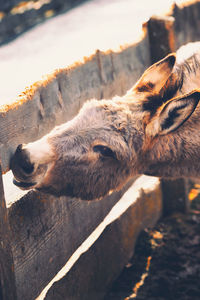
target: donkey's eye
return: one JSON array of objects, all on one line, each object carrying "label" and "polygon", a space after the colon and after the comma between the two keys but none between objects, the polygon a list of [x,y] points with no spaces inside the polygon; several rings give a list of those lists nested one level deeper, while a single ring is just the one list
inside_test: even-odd
[{"label": "donkey's eye", "polygon": [[115,154],[109,147],[102,145],[97,145],[93,147],[93,151],[96,152],[100,153],[102,156],[107,157],[111,157],[116,159],[116,155]]}]

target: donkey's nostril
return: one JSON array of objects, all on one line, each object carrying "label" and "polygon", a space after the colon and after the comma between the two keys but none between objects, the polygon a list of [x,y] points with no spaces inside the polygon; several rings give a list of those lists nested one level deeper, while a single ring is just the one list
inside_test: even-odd
[{"label": "donkey's nostril", "polygon": [[23,173],[30,174],[34,171],[34,164],[32,164],[28,161],[26,160],[28,159],[23,159],[25,160],[21,161],[20,165],[21,169],[25,172]]},{"label": "donkey's nostril", "polygon": [[17,154],[17,153],[21,152],[22,148],[22,144],[18,145],[18,146],[15,153]]},{"label": "donkey's nostril", "polygon": [[[15,153],[11,161],[11,169],[16,173],[20,172],[22,176],[24,173],[24,176],[32,174],[34,170],[34,165],[35,164],[31,163],[28,151],[25,148],[24,150],[22,145],[19,145],[17,148]],[[20,171],[21,169],[21,173]]]}]

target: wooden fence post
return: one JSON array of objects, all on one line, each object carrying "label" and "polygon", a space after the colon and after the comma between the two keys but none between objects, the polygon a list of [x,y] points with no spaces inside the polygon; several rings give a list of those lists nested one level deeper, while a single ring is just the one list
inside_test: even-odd
[{"label": "wooden fence post", "polygon": [[[151,62],[154,63],[161,59],[171,52],[175,52],[175,41],[174,22],[174,18],[170,16],[162,16],[164,17],[156,16],[152,16],[146,24],[148,32],[150,49]],[[171,180],[162,179],[161,181],[163,201],[163,215],[168,215],[174,212],[187,212],[189,208],[188,191],[188,182],[186,179],[180,178],[181,179]]]},{"label": "wooden fence post", "polygon": [[0,300],[17,300],[16,289],[15,282],[14,267],[12,252],[10,241],[10,229],[8,219],[3,187],[2,178],[1,167],[0,170]]},{"label": "wooden fence post", "polygon": [[174,18],[171,16],[163,16],[165,17],[158,16],[154,16],[150,18],[150,19],[146,24],[148,32],[149,39],[150,51],[151,62],[154,63],[161,59],[171,52],[175,52],[175,46],[174,25]]}]

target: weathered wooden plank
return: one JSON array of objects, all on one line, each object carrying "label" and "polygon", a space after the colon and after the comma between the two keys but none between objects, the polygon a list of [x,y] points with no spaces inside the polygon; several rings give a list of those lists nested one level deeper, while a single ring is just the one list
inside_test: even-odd
[{"label": "weathered wooden plank", "polygon": [[[144,228],[153,226],[157,221],[161,215],[162,208],[161,193],[159,184],[159,180],[150,178],[143,176],[141,185],[137,186],[133,185],[119,202],[121,209],[124,202],[125,206],[128,201],[133,203],[129,207],[120,217],[113,221],[114,210],[120,212],[114,208],[106,219],[108,225],[102,234],[89,250],[83,254],[72,268],[67,274],[63,273],[60,280],[56,281],[49,289],[45,298],[45,293],[36,299],[39,300],[87,300],[102,300],[107,290],[117,276],[133,254],[134,248],[138,235]],[[138,189],[142,192],[138,195]],[[147,189],[148,182],[151,183]]]},{"label": "weathered wooden plank", "polygon": [[150,50],[151,59],[152,63],[154,63],[161,59],[165,56],[171,52],[175,51],[175,40],[173,27],[174,23],[174,18],[170,16],[154,16],[150,18],[150,19],[147,23],[148,32],[149,36]]},{"label": "weathered wooden plank", "polygon": [[2,183],[1,168],[0,170],[0,299],[3,300],[16,300],[16,298],[15,273],[13,259],[13,255],[11,247],[11,241],[12,237],[10,233],[10,228],[7,213],[6,205],[4,197],[3,185]]},{"label": "weathered wooden plank", "polygon": [[188,212],[190,204],[188,198],[188,192],[189,194],[188,185],[188,181],[182,178],[180,178],[176,180],[162,180],[161,184],[163,196],[163,212],[164,216],[166,216],[174,212],[180,212],[184,213]]},{"label": "weathered wooden plank", "polygon": [[[33,300],[56,274],[77,248],[88,236],[104,218],[115,203],[120,199],[127,187],[127,185],[124,189],[100,201],[93,201],[89,202],[76,199],[71,199],[64,197],[56,198],[34,191],[30,192],[10,206],[8,210],[8,214],[12,235],[12,239],[11,243],[14,262],[17,292],[18,299]],[[129,188],[131,183],[127,184]]]},{"label": "weathered wooden plank", "polygon": [[194,1],[187,1],[184,3],[178,5],[174,4],[171,13],[175,20],[174,24],[175,36],[175,46],[177,50],[181,45],[191,42],[198,41],[200,36],[200,2],[198,1],[192,0]]}]

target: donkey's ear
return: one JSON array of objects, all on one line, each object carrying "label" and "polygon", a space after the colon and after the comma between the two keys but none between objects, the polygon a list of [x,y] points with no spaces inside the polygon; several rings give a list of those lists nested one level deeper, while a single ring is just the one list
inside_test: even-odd
[{"label": "donkey's ear", "polygon": [[190,93],[173,99],[167,102],[150,122],[146,127],[146,134],[149,136],[153,137],[157,135],[164,135],[169,133],[177,129],[191,116],[195,109],[200,99],[200,91],[194,91]]},{"label": "donkey's ear", "polygon": [[172,53],[167,56],[147,69],[139,80],[136,84],[135,89],[139,92],[159,93],[159,92],[164,85],[171,74],[174,65],[176,60],[176,56],[175,53]]}]

